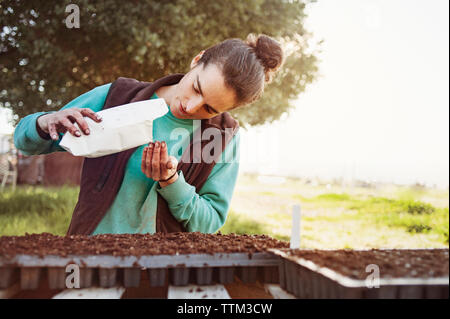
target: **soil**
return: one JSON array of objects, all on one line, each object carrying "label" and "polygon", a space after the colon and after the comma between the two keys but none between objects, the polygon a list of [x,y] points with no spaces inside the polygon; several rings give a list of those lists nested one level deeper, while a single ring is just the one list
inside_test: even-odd
[{"label": "soil", "polygon": [[0,255],[9,258],[18,254],[37,255],[41,257],[48,255],[56,255],[64,257],[68,255],[102,255],[125,256],[195,254],[204,253],[208,254],[221,253],[234,253],[241,252],[248,253],[263,252],[270,248],[288,248],[290,243],[277,240],[265,235],[240,235],[232,234],[224,235],[220,233],[216,234],[205,234],[197,232],[188,233],[150,234],[109,234],[90,236],[79,235],[63,236],[58,236],[47,233],[37,234],[27,234],[23,236],[0,236]]},{"label": "soil", "polygon": [[236,277],[233,283],[224,285],[231,299],[273,299],[273,296],[267,292],[263,284],[259,282],[253,283],[244,283]]},{"label": "soil", "polygon": [[328,268],[336,272],[352,278],[365,280],[371,274],[373,274],[373,269],[369,269],[366,273],[366,267],[371,264],[376,264],[379,268],[380,278],[437,278],[449,276],[449,249],[394,249],[384,250],[375,249],[366,251],[348,250],[332,250],[328,251],[320,250],[294,250],[288,251],[288,255],[300,257],[313,262],[319,266]]}]

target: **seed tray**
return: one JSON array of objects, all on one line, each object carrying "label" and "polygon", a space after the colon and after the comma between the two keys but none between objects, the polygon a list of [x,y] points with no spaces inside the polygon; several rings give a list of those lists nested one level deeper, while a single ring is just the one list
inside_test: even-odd
[{"label": "seed tray", "polygon": [[0,289],[6,288],[19,280],[21,289],[37,289],[44,272],[47,272],[49,289],[66,289],[66,278],[72,271],[66,272],[66,265],[75,264],[80,267],[80,288],[87,288],[92,286],[109,287],[120,285],[127,287],[136,287],[140,285],[142,271],[147,271],[151,287],[160,287],[169,283],[176,286],[182,286],[191,283],[202,285],[209,285],[215,282],[223,284],[233,283],[235,275],[246,283],[259,281],[267,283],[278,283],[278,257],[266,252],[256,253],[228,253],[172,255],[129,256],[93,255],[81,256],[69,255],[65,257],[50,255],[42,257],[30,255],[17,255],[11,258],[0,256]]},{"label": "seed tray", "polygon": [[297,256],[288,255],[289,249],[269,249],[268,251],[273,253],[279,257],[279,283],[281,287],[299,298],[310,299],[358,299],[362,298],[379,299],[410,299],[414,298],[427,299],[448,299],[449,295],[449,277],[429,278],[380,278],[379,283],[379,288],[368,288],[365,280],[359,280],[346,276],[326,267],[322,267],[311,261]]}]

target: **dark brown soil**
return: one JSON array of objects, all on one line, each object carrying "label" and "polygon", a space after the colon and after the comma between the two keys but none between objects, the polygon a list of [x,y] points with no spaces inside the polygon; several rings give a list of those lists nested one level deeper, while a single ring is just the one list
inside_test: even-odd
[{"label": "dark brown soil", "polygon": [[349,277],[356,279],[366,279],[369,274],[373,273],[373,269],[366,272],[366,267],[371,264],[379,266],[380,278],[428,278],[449,277],[449,249],[432,249],[398,250],[394,249],[390,250],[379,250],[375,249],[366,251],[344,250],[333,250],[329,251],[319,250],[295,250],[289,251],[289,255],[300,257],[313,262],[319,266],[328,268]]},{"label": "dark brown soil", "polygon": [[36,234],[27,234],[23,236],[6,236],[0,237],[0,256],[11,257],[17,254],[25,254],[42,256],[49,255],[65,256],[70,255],[103,255],[126,256],[190,254],[205,253],[209,254],[218,253],[234,253],[239,252],[252,253],[265,251],[269,248],[288,248],[290,243],[277,240],[265,235],[207,234],[192,232],[191,233],[149,234],[110,234],[90,236],[77,235],[67,236],[56,236],[48,233]]}]

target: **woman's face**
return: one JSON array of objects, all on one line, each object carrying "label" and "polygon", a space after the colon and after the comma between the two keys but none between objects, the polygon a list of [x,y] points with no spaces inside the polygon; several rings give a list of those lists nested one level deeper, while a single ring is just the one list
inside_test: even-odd
[{"label": "woman's face", "polygon": [[176,86],[169,105],[172,113],[178,118],[185,119],[206,119],[214,117],[221,113],[233,108],[236,103],[234,90],[229,88],[225,84],[221,69],[214,64],[209,64],[206,68],[193,62],[193,67],[181,80]]}]

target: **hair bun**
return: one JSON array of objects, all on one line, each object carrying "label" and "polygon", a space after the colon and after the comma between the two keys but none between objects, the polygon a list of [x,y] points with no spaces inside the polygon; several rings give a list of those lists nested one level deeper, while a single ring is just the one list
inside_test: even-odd
[{"label": "hair bun", "polygon": [[278,69],[282,65],[283,59],[283,51],[280,44],[275,40],[267,35],[261,34],[257,36],[250,34],[247,38],[247,44],[254,49],[255,53],[257,57],[260,61],[264,68],[267,82],[271,82],[272,76]]}]

